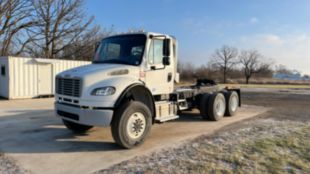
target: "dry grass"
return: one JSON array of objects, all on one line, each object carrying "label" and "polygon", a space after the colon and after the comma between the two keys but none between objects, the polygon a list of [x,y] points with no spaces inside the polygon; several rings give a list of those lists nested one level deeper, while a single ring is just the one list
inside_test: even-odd
[{"label": "dry grass", "polygon": [[[289,84],[288,84],[219,84],[224,87],[228,86],[229,87],[246,88],[264,88],[281,89],[310,89],[310,84],[308,85]],[[179,87],[193,85],[196,83],[192,82],[181,82],[177,84],[176,83],[176,87]]]},{"label": "dry grass", "polygon": [[[234,146],[229,145],[225,145],[220,146],[209,144],[199,148],[199,152],[195,155],[206,156],[209,158],[207,163],[196,164],[192,162],[190,173],[275,173],[306,173],[310,172],[310,135],[309,137],[310,125],[297,131],[282,135],[278,137],[273,137],[258,139],[254,141],[246,141]],[[185,165],[184,163],[179,165]]]},{"label": "dry grass", "polygon": [[[250,81],[250,84],[245,84],[244,80],[242,79],[230,79],[229,78],[228,83],[224,84],[218,83],[224,86],[240,87],[245,88],[268,88],[287,89],[310,89],[310,81],[299,81],[285,80],[281,80],[270,78],[255,78]],[[175,85],[177,86],[185,86],[192,85],[196,83],[195,79],[191,80],[193,81],[182,81],[179,83]]]},{"label": "dry grass", "polygon": [[310,89],[310,85],[290,85],[274,84],[220,84],[223,86],[235,87],[246,88],[265,88],[282,89]]},{"label": "dry grass", "polygon": [[271,111],[259,116],[255,119],[231,125],[221,130],[211,136],[201,136],[177,148],[166,148],[161,151],[153,153],[147,156],[137,157],[128,161],[125,161],[108,169],[100,171],[96,173],[243,173],[247,174],[254,173],[310,173],[310,111],[308,108],[310,96],[304,95],[295,95],[283,93],[244,93],[242,100],[247,104],[253,104],[263,106],[274,107]]},{"label": "dry grass", "polygon": [[[206,164],[202,167],[194,168],[198,172],[208,172],[247,173],[251,171],[257,173],[299,173],[303,172],[306,173],[310,172],[310,138],[309,134],[310,130],[310,125],[297,131],[278,137],[274,137],[259,139],[258,140],[245,142],[234,147],[234,150],[229,153],[226,153],[225,148],[232,148],[230,147],[221,147],[215,146],[206,148],[203,152],[211,158],[217,159],[210,162]],[[227,165],[233,165],[235,169],[227,168]]]},{"label": "dry grass", "polygon": [[154,153],[149,156],[138,157],[128,161],[123,162],[108,169],[97,172],[98,173],[228,173],[242,173],[246,174],[251,173],[310,173],[310,125],[301,122],[279,121],[268,119],[248,123],[249,126],[244,127],[234,132],[226,132],[210,137],[206,137],[202,136],[188,143],[181,147],[173,149],[168,149],[158,153]]},{"label": "dry grass", "polygon": [[[250,81],[251,84],[265,84],[282,85],[310,85],[310,81],[302,80],[286,80],[282,79],[266,78],[252,78]],[[234,84],[245,84],[245,80],[243,79],[228,79],[228,82]]]}]

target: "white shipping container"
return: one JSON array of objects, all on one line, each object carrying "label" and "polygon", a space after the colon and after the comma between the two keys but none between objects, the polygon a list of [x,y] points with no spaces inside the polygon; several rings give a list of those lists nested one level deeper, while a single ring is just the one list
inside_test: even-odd
[{"label": "white shipping container", "polygon": [[55,91],[55,76],[59,73],[65,70],[80,66],[86,65],[92,63],[89,61],[81,61],[69,60],[51,59],[35,58],[13,57],[10,56],[6,57],[0,57],[0,96],[9,99],[19,99],[32,98],[41,96],[46,95],[53,95]]}]

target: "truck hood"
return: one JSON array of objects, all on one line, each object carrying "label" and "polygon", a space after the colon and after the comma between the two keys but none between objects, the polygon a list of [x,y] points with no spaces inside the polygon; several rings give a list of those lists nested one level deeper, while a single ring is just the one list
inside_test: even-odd
[{"label": "truck hood", "polygon": [[109,77],[109,76],[128,75],[136,75],[137,72],[139,72],[140,68],[136,66],[125,65],[121,64],[89,64],[91,65],[87,65],[67,70],[58,74],[57,76],[59,77],[68,78],[78,78],[86,80],[87,79],[96,77],[97,80],[102,80]]}]

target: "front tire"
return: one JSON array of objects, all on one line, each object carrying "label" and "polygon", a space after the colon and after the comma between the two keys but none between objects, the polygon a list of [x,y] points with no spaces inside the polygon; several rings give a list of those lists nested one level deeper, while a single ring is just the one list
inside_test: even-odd
[{"label": "front tire", "polygon": [[65,126],[70,130],[75,133],[82,134],[80,133],[84,133],[86,132],[94,126],[92,126],[84,125],[76,123],[66,120],[62,119],[64,120],[62,120]]},{"label": "front tire", "polygon": [[113,138],[117,144],[125,148],[129,149],[139,145],[143,143],[144,139],[146,138],[150,131],[152,123],[152,116],[151,112],[148,107],[144,104],[140,102],[135,101],[131,101],[124,104],[116,110],[112,123],[111,128]]}]

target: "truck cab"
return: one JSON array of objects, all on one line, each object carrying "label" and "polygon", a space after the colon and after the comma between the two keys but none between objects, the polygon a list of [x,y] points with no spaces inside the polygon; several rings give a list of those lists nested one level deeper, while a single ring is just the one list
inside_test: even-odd
[{"label": "truck cab", "polygon": [[172,36],[163,34],[147,32],[132,33],[120,34],[104,38],[96,48],[95,54],[92,64],[68,70],[61,73],[56,76],[55,111],[57,116],[61,118],[67,128],[75,132],[80,133],[84,132],[95,126],[111,126],[112,134],[115,141],[124,148],[131,148],[141,143],[149,132],[152,124],[156,122],[162,122],[178,118],[178,111],[198,106],[196,103],[202,97],[197,95],[198,88],[188,88],[176,90],[174,86],[176,82],[179,82],[179,75],[177,72],[177,40]]}]

